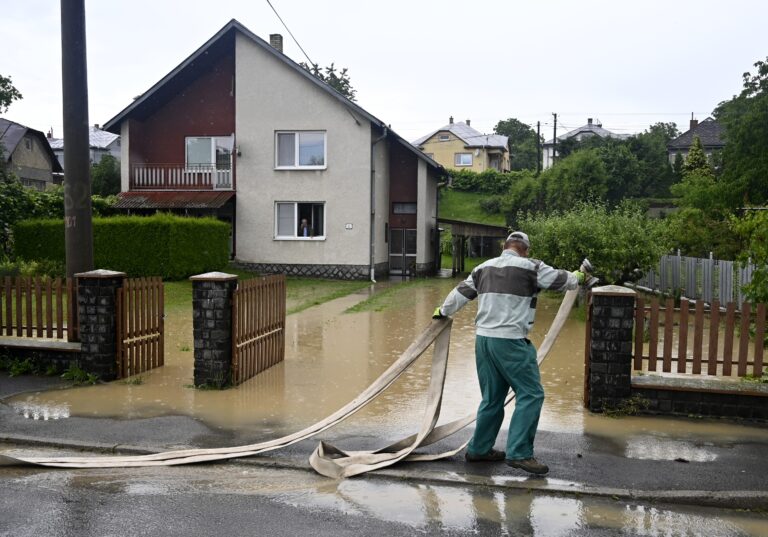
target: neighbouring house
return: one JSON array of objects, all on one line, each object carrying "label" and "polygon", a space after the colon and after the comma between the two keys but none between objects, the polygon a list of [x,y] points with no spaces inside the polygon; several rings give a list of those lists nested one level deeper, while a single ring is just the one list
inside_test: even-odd
[{"label": "neighbouring house", "polygon": [[[626,139],[630,135],[614,133],[604,128],[599,120],[594,123],[592,118],[588,118],[587,124],[575,129],[569,131],[557,137],[558,143],[567,140],[573,139],[579,142],[587,138],[595,136],[602,138]],[[548,169],[554,164],[554,160],[556,156],[556,145],[553,138],[542,144],[542,169]]]},{"label": "neighbouring house", "polygon": [[[120,140],[120,136],[111,132],[102,129],[96,124],[89,127],[89,152],[91,164],[98,164],[105,155],[110,155],[119,160],[121,156]],[[57,157],[63,169],[67,169],[64,159],[64,138],[54,138],[52,128],[47,134],[48,140],[54,153]]]},{"label": "neighbouring house", "polygon": [[52,184],[61,183],[55,178],[60,177],[62,169],[45,136],[42,132],[8,120],[0,118],[0,142],[3,158],[8,169],[18,177],[23,185],[42,191]]},{"label": "neighbouring house", "polygon": [[687,158],[688,153],[693,143],[695,137],[699,137],[704,151],[707,157],[711,157],[714,152],[722,150],[725,146],[725,142],[723,138],[724,131],[722,127],[715,119],[709,117],[699,123],[698,120],[691,118],[688,132],[687,131],[668,143],[667,147],[669,160],[670,164],[674,164],[677,154],[681,154],[683,158]]},{"label": "neighbouring house", "polygon": [[343,96],[282,53],[282,37],[276,33],[266,42],[234,19],[163,78],[103,126],[107,130],[121,136],[121,191],[116,207],[138,214],[166,209],[185,214],[212,214],[232,224],[232,253],[236,262],[262,272],[346,279],[371,279],[391,273],[420,274],[434,272],[438,267],[437,184],[446,172],[439,164],[410,145],[383,122]]},{"label": "neighbouring house", "polygon": [[412,142],[412,144],[445,168],[464,169],[480,172],[490,169],[505,172],[510,170],[510,160],[507,136],[492,134],[484,134],[471,127],[471,123],[469,119],[464,122],[454,122],[454,118],[450,116],[448,124],[435,131]]}]

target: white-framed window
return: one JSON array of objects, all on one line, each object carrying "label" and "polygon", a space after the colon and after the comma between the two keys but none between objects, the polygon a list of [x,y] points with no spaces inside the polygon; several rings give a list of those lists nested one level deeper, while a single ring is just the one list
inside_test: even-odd
[{"label": "white-framed window", "polygon": [[275,202],[275,239],[284,240],[316,240],[325,238],[325,202]]},{"label": "white-framed window", "polygon": [[185,137],[185,165],[187,169],[209,169],[226,170],[231,169],[234,136]]},{"label": "white-framed window", "polygon": [[408,214],[413,215],[417,214],[417,202],[393,202],[393,214]]},{"label": "white-framed window", "polygon": [[439,134],[438,136],[438,140],[441,141],[448,141],[450,140],[450,136],[447,134]]},{"label": "white-framed window", "polygon": [[473,157],[472,153],[455,153],[455,158],[454,162],[455,166],[473,166]]},{"label": "white-framed window", "polygon": [[327,161],[327,133],[323,131],[277,131],[275,135],[275,169],[325,169]]}]

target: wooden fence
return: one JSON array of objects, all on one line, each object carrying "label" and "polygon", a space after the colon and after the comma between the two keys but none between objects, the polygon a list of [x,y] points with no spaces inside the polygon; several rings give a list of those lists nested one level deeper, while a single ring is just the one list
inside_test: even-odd
[{"label": "wooden fence", "polygon": [[72,279],[36,277],[4,277],[0,282],[0,335],[30,338],[45,338],[72,341],[78,341],[79,337],[78,333],[76,288]]},{"label": "wooden fence", "polygon": [[122,288],[118,288],[116,299],[117,325],[117,368],[118,378],[133,376],[164,364],[164,300],[162,279],[158,277],[125,279]]},{"label": "wooden fence", "polygon": [[659,371],[659,363],[663,372],[733,376],[743,377],[747,375],[762,376],[764,363],[764,342],[766,330],[766,304],[760,304],[753,308],[749,302],[743,303],[738,311],[735,302],[729,302],[723,309],[717,299],[707,308],[704,300],[691,301],[681,298],[679,308],[675,308],[674,300],[669,297],[662,306],[657,298],[651,299],[648,305],[643,297],[637,297],[635,318],[634,369],[653,372]]},{"label": "wooden fence", "polygon": [[239,282],[232,299],[232,384],[237,385],[283,360],[285,351],[285,333],[286,299],[285,274],[262,277]]}]

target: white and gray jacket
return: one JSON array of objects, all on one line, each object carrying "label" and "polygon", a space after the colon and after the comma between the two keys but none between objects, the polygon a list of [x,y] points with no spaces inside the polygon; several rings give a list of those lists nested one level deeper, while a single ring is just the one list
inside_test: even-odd
[{"label": "white and gray jacket", "polygon": [[478,309],[475,321],[477,334],[482,336],[513,339],[525,338],[534,322],[537,295],[540,289],[562,291],[577,288],[578,284],[576,277],[568,271],[555,269],[538,260],[522,257],[512,250],[504,250],[500,256],[489,260],[476,267],[467,279],[462,282],[450,292],[440,309],[442,315],[452,315],[473,299],[478,298]]}]

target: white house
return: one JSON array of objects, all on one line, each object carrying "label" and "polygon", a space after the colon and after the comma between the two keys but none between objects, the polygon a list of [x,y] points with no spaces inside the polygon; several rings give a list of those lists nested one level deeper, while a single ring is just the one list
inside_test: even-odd
[{"label": "white house", "polygon": [[[89,148],[90,162],[97,165],[105,155],[110,155],[119,160],[121,151],[120,144],[120,136],[116,134],[100,129],[99,125],[97,124],[89,127]],[[48,141],[62,168],[65,168],[64,157],[64,138],[55,138],[51,129],[47,134]]]},{"label": "white house", "polygon": [[[593,122],[593,118],[588,118],[587,124],[557,136],[558,143],[565,140],[573,139],[580,141],[593,136],[604,138],[626,139],[629,135],[614,133],[604,128],[600,122]],[[549,140],[542,145],[542,169],[550,168],[553,165],[556,151],[556,145],[553,138]]]}]

